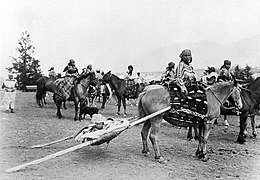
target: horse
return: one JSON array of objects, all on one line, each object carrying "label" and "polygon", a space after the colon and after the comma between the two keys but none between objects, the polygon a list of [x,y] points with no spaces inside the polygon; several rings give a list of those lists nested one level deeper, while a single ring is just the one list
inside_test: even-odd
[{"label": "horse", "polygon": [[[122,79],[115,75],[110,72],[112,71],[110,71],[103,76],[103,80],[104,82],[109,84],[112,90],[114,90],[118,101],[117,104],[118,108],[117,115],[120,115],[121,100],[123,105],[124,111],[124,116],[127,116],[126,105],[126,99],[130,98],[130,97],[130,93],[128,92],[126,80]],[[140,93],[140,89],[135,85],[135,89],[133,97],[131,97],[131,98],[135,99],[138,98],[138,94]]]},{"label": "horse", "polygon": [[[51,93],[57,92],[57,87],[55,83],[54,85],[54,81],[61,81],[64,79],[62,78],[57,78],[59,79],[51,78],[50,78],[46,76],[42,76],[36,81],[37,87],[36,96],[36,100],[37,104],[41,107],[44,107],[44,104],[46,104],[46,99],[45,101],[46,93],[49,92],[53,92]],[[64,100],[63,106],[65,110],[66,109],[66,105]]]},{"label": "horse", "polygon": [[[206,147],[208,138],[210,132],[210,128],[214,119],[220,115],[220,107],[223,103],[236,87],[236,81],[232,82],[228,82],[218,83],[206,89],[207,108],[207,112],[205,116],[202,121],[198,124],[199,132],[199,142],[198,147],[196,152],[196,156],[200,158],[201,160],[206,161],[208,160],[207,149]],[[138,118],[141,118],[163,109],[170,106],[170,95],[169,91],[160,85],[151,85],[146,87],[142,93],[140,93],[138,100]],[[158,139],[158,135],[160,128],[161,123],[163,118],[167,121],[168,120],[164,118],[173,110],[174,111],[176,110],[172,109],[166,112],[165,113],[147,120],[144,124],[141,133],[143,148],[142,153],[145,155],[149,155],[150,153],[147,142],[148,133],[150,139],[152,143],[155,154],[155,159],[159,162],[166,162],[160,152]]]},{"label": "horse", "polygon": [[247,118],[249,117],[251,118],[252,132],[252,137],[255,138],[256,138],[257,134],[255,124],[255,115],[260,115],[258,114],[260,107],[260,77],[259,77],[244,87],[241,87],[241,95],[243,106],[241,110],[240,109],[241,114],[239,118],[240,120],[240,128],[239,135],[237,139],[237,142],[241,144],[244,144],[246,141],[246,136]]},{"label": "horse", "polygon": [[[78,107],[80,103],[80,107],[87,101],[88,89],[90,85],[96,86],[97,80],[94,73],[88,73],[86,74],[79,76],[81,77],[76,78],[74,82],[74,86],[72,87],[70,96],[68,100],[73,101],[74,101],[75,110],[75,114],[74,119],[75,121],[79,119],[80,121],[82,118],[80,115],[78,118],[78,108]],[[61,105],[64,100],[61,96],[57,94],[57,90],[55,93],[54,91],[54,101],[56,105],[57,109],[57,113],[56,114],[58,117],[59,118],[63,117],[61,113]],[[79,113],[79,114],[83,114],[81,113]]]}]

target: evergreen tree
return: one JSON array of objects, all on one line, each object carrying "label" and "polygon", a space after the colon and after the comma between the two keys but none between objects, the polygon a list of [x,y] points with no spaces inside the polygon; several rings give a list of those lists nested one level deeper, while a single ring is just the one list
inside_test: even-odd
[{"label": "evergreen tree", "polygon": [[252,69],[249,65],[245,65],[247,66],[242,70],[243,78],[244,81],[245,79],[245,82],[250,83],[248,82],[252,82],[253,78],[252,77]]},{"label": "evergreen tree", "polygon": [[31,56],[34,52],[35,48],[33,45],[30,35],[27,31],[26,31],[22,33],[21,37],[18,41],[18,45],[19,45],[16,49],[19,54],[19,58],[12,57],[12,67],[6,68],[9,72],[15,72],[17,75],[17,80],[19,87],[23,90],[25,90],[26,86],[27,85],[31,85],[36,84],[36,80],[40,77],[43,75],[42,74],[39,63],[39,60],[36,59]]}]

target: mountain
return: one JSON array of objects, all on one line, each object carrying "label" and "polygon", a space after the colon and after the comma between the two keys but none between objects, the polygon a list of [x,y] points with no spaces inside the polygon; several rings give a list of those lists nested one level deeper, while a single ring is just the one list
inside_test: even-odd
[{"label": "mountain", "polygon": [[[154,68],[158,67],[159,68],[165,67],[166,67],[168,62],[171,61],[175,62],[177,64],[179,61],[179,55],[183,49],[191,49],[193,58],[193,63],[192,61],[193,66],[197,69],[204,69],[208,66],[213,66],[219,68],[223,63],[224,59],[229,59],[232,61],[232,65],[239,65],[243,67],[247,64],[252,67],[259,67],[260,65],[259,61],[260,57],[260,34],[252,37],[244,39],[234,42],[223,44],[213,43],[215,42],[203,41],[192,43],[186,42],[173,44],[169,46],[161,47],[156,47],[146,52],[139,60],[144,62],[140,65],[148,64]],[[153,62],[152,64],[149,62]]]}]

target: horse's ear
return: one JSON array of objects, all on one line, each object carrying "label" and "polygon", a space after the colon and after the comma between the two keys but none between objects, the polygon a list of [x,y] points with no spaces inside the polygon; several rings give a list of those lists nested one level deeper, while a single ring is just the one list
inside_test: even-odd
[{"label": "horse's ear", "polygon": [[110,72],[109,70],[107,74],[111,74],[111,70]]}]

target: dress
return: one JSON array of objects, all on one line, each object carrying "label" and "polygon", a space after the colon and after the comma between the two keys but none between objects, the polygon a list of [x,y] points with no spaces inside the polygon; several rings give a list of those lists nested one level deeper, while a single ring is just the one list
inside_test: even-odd
[{"label": "dress", "polygon": [[57,82],[58,84],[57,83],[58,90],[57,94],[63,98],[65,100],[66,100],[70,97],[71,93],[71,90],[73,86],[73,83],[75,79],[78,75],[78,69],[74,66],[69,65],[65,67],[63,71],[64,73],[65,71],[66,75],[63,81],[60,81],[62,82],[56,80],[55,83]]},{"label": "dress", "polygon": [[4,109],[7,110],[11,109],[11,113],[12,112],[15,106],[16,89],[17,83],[15,79],[6,79],[3,83],[2,87],[5,91],[4,97],[3,98],[1,104],[3,104]]},{"label": "dress", "polygon": [[231,81],[233,78],[231,72],[231,70],[226,68],[225,66],[224,66],[220,68],[220,72],[218,77],[218,81]]},{"label": "dress", "polygon": [[178,66],[176,70],[176,78],[179,82],[181,84],[191,83],[196,81],[197,77],[196,78],[196,74],[191,64],[186,64],[182,61],[181,61]]}]

